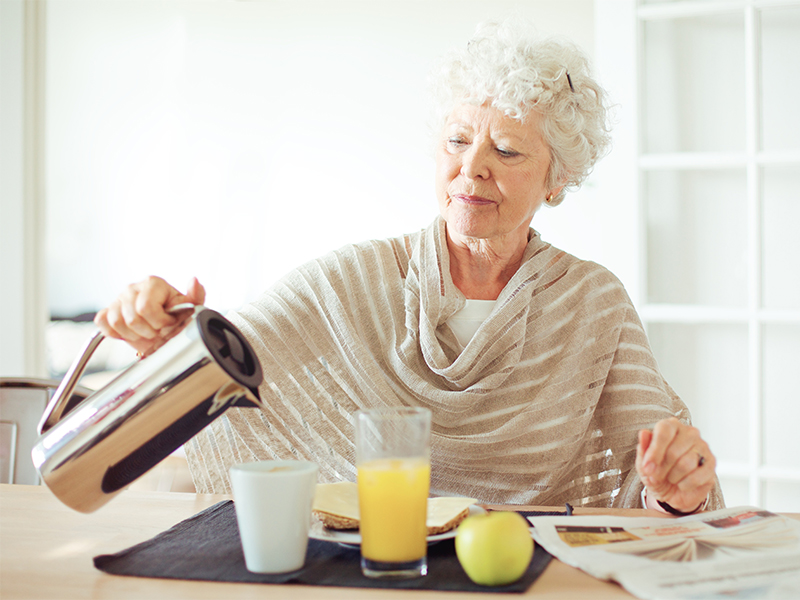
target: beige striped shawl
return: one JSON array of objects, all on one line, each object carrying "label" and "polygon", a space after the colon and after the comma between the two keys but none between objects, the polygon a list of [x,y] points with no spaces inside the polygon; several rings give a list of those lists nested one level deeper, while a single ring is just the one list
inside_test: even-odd
[{"label": "beige striped shawl", "polygon": [[484,502],[547,505],[640,506],[641,485],[633,467],[638,430],[672,414],[688,422],[689,412],[661,377],[634,308],[619,281],[603,267],[573,257],[543,242],[533,229],[522,265],[499,297],[496,308],[463,351],[446,322],[466,301],[451,280],[444,222],[439,217],[428,229],[401,238],[350,245],[293,271],[259,299],[230,317],[254,346],[266,376],[260,390],[266,409],[231,409],[185,446],[199,492],[229,492],[228,469],[232,464],[256,459],[299,458],[318,462],[321,482],[355,481],[353,415],[359,408],[402,405],[425,406],[433,411],[431,492],[436,495],[467,495]]}]

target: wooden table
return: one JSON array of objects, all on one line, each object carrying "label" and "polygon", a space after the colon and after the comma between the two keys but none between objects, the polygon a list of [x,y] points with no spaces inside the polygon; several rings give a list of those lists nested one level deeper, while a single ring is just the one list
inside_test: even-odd
[{"label": "wooden table", "polygon": [[[60,503],[45,487],[2,484],[0,488],[0,599],[5,600],[28,599],[67,600],[85,598],[124,600],[160,598],[197,600],[253,598],[366,600],[400,598],[452,600],[475,600],[487,596],[508,599],[517,595],[343,588],[316,586],[222,583],[112,576],[95,569],[91,558],[99,554],[114,553],[150,538],[228,496],[168,492],[145,492],[128,490],[94,513],[84,514],[76,512]],[[617,585],[599,580],[554,559],[525,595],[543,599],[591,598],[597,600],[633,597]],[[657,516],[655,511],[626,510],[612,512],[621,515]],[[578,514],[609,513],[596,509],[581,509]]]}]

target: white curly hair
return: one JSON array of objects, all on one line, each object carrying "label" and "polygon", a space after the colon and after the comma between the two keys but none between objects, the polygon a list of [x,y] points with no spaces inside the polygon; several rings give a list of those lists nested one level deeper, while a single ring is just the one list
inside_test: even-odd
[{"label": "white curly hair", "polygon": [[552,153],[547,182],[549,189],[564,185],[561,193],[546,202],[553,207],[563,200],[566,191],[579,188],[598,160],[607,153],[610,145],[609,113],[606,93],[590,74],[588,59],[575,44],[555,38],[539,39],[531,35],[530,28],[508,21],[503,23],[489,22],[481,24],[465,49],[447,55],[434,76],[433,88],[436,107],[436,127],[439,132],[451,111],[459,104],[481,105],[488,103],[508,116],[523,121],[531,110],[540,114],[540,130]]}]

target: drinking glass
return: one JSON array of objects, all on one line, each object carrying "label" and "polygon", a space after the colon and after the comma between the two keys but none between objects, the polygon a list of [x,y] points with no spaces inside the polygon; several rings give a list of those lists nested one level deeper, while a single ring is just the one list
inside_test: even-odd
[{"label": "drinking glass", "polygon": [[361,545],[361,564],[363,575],[372,578],[403,579],[427,575],[427,502],[430,484],[430,441],[431,413],[428,409],[403,407],[358,411],[356,423],[356,443]]}]

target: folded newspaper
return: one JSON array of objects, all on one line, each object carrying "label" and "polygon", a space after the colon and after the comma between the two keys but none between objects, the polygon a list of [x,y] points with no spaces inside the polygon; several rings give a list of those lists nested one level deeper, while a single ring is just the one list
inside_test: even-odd
[{"label": "folded newspaper", "polygon": [[635,596],[645,599],[724,598],[800,598],[800,521],[753,507],[736,507],[679,518],[594,516],[548,517],[528,517],[534,528],[533,537],[544,548],[562,561],[601,579],[616,581]]}]

